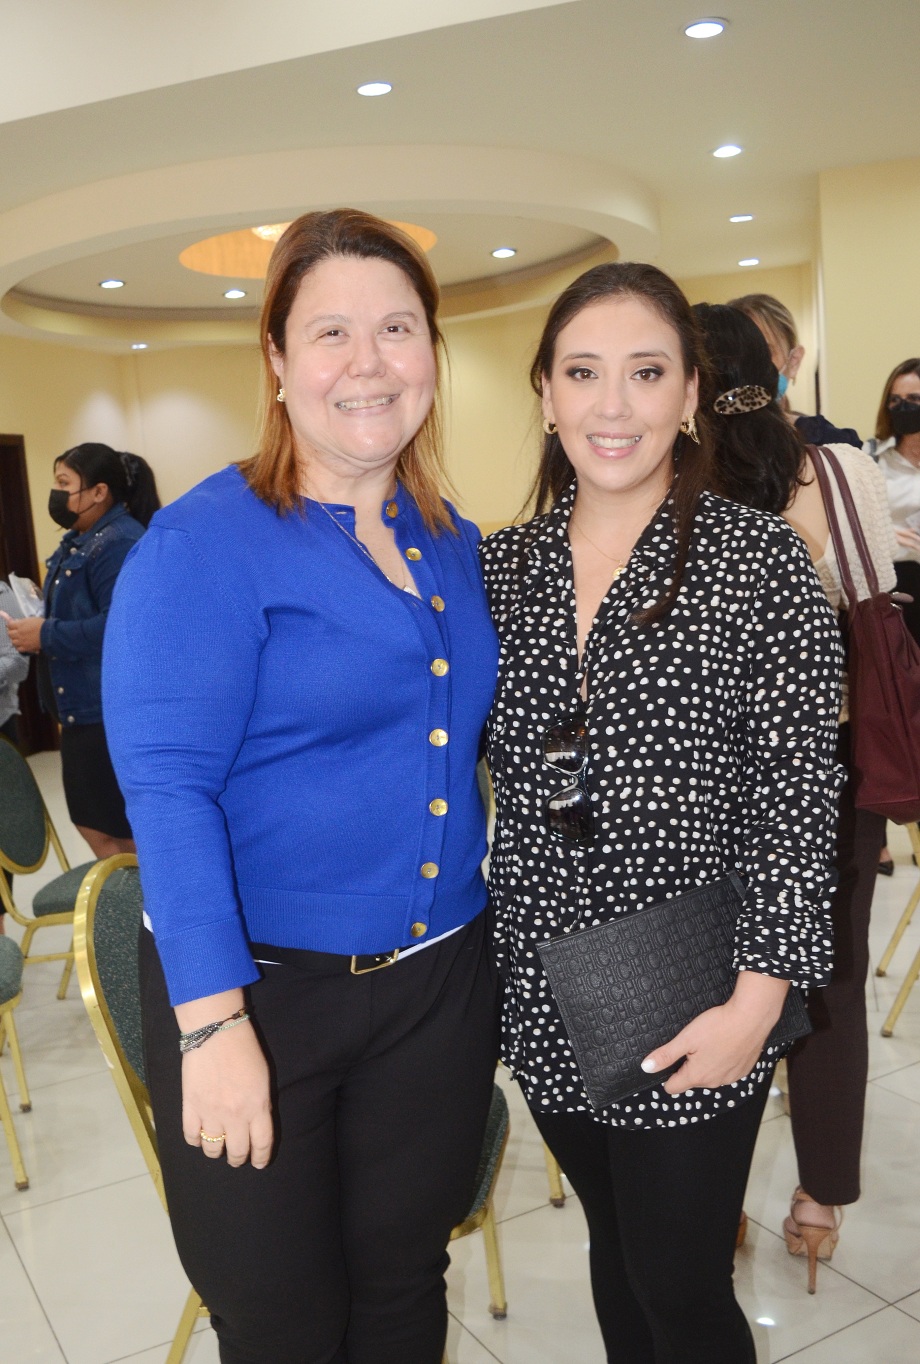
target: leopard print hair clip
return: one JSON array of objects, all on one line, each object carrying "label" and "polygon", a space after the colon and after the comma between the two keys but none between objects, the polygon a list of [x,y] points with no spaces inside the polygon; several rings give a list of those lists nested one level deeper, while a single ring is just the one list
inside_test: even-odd
[{"label": "leopard print hair clip", "polygon": [[761,385],[744,385],[729,390],[718,396],[713,403],[714,410],[721,415],[738,415],[754,411],[766,406],[773,400],[771,394]]}]

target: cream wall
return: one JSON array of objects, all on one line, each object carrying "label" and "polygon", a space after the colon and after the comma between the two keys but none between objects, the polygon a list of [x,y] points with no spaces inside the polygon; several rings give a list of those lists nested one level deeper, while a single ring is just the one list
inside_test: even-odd
[{"label": "cream wall", "polygon": [[836,423],[854,425],[864,437],[871,435],[885,379],[898,362],[920,353],[920,158],[823,172],[819,178],[820,236],[825,304],[825,332],[828,357],[826,407]]},{"label": "cream wall", "polygon": [[0,337],[0,430],[7,434],[24,436],[38,552],[41,560],[51,553],[61,534],[47,514],[47,496],[51,486],[53,459],[68,447],[86,440],[100,440],[122,449],[126,443],[127,434],[118,358],[51,344]]},{"label": "cream wall", "polygon": [[484,319],[447,321],[444,326],[451,362],[451,397],[448,427],[448,467],[462,511],[486,532],[511,523],[523,505],[535,470],[540,438],[539,411],[529,384],[528,371],[546,314],[544,305]]},{"label": "cream wall", "polygon": [[155,470],[162,501],[169,502],[209,474],[252,453],[256,431],[259,378],[259,354],[256,346],[232,347],[227,346],[150,351],[120,359],[129,447],[145,457]]}]

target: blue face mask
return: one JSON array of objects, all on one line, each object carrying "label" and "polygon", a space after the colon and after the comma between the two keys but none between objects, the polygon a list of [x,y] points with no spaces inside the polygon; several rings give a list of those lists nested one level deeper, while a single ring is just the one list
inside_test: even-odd
[{"label": "blue face mask", "polygon": [[786,393],[789,382],[788,376],[780,371],[778,378],[777,395],[780,400]]}]

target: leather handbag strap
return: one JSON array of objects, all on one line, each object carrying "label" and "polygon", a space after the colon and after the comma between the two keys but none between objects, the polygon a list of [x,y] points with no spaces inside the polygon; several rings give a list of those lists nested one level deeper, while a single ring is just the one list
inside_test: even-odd
[{"label": "leather handbag strap", "polygon": [[877,576],[850,489],[836,456],[826,447],[808,446],[820,487],[843,586],[851,609],[857,605],[858,596],[854,582],[825,463],[829,464],[838,486],[871,596],[877,596],[880,590]]}]

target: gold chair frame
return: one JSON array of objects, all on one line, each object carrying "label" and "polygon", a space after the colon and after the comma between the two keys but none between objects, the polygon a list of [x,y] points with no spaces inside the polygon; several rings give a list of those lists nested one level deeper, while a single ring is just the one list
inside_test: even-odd
[{"label": "gold chair frame", "polygon": [[[876,970],[876,977],[885,977],[895,952],[920,902],[920,877],[910,897]],[[882,1036],[891,1037],[896,1023],[920,974],[920,950],[918,950],[910,966],[900,989],[882,1027]],[[906,825],[916,864],[920,868],[920,827],[916,822]]]},{"label": "gold chair frame", "polygon": [[[0,1006],[0,1055],[8,1038],[15,1073],[19,1090],[20,1111],[29,1112],[32,1106],[24,1069],[18,1036],[13,1017],[13,1012],[22,998],[22,990]],[[0,1074],[0,1121],[4,1129],[13,1167],[15,1187],[20,1191],[29,1188],[29,1180],[24,1164],[3,1079]]]},{"label": "gold chair frame", "polygon": [[[120,868],[138,867],[137,857],[132,854],[118,854],[96,864],[83,880],[77,899],[74,920],[74,950],[77,974],[83,1000],[98,1041],[109,1065],[118,1092],[163,1207],[168,1211],[164,1192],[156,1137],[148,1091],[135,1072],[123,1050],[101,986],[97,967],[93,931],[95,909],[102,889],[109,875]],[[196,1291],[191,1289],[182,1312],[177,1330],[165,1364],[182,1364],[197,1318],[210,1315]]]},{"label": "gold chair frame", "polygon": [[[74,911],[37,917],[23,914],[16,906],[5,877],[0,876],[0,899],[11,918],[25,930],[21,944],[25,965],[58,960],[65,962],[57,995],[58,999],[65,999],[74,964],[73,941],[69,951],[31,955],[32,940],[38,929],[73,923]],[[0,850],[0,867],[14,875],[29,875],[39,870],[46,861],[50,845],[53,849],[62,871],[67,873],[71,868],[43,798],[39,792],[45,824],[45,836],[41,854],[32,865],[21,865],[14,862]],[[9,743],[6,739],[0,736],[0,742]]]}]

